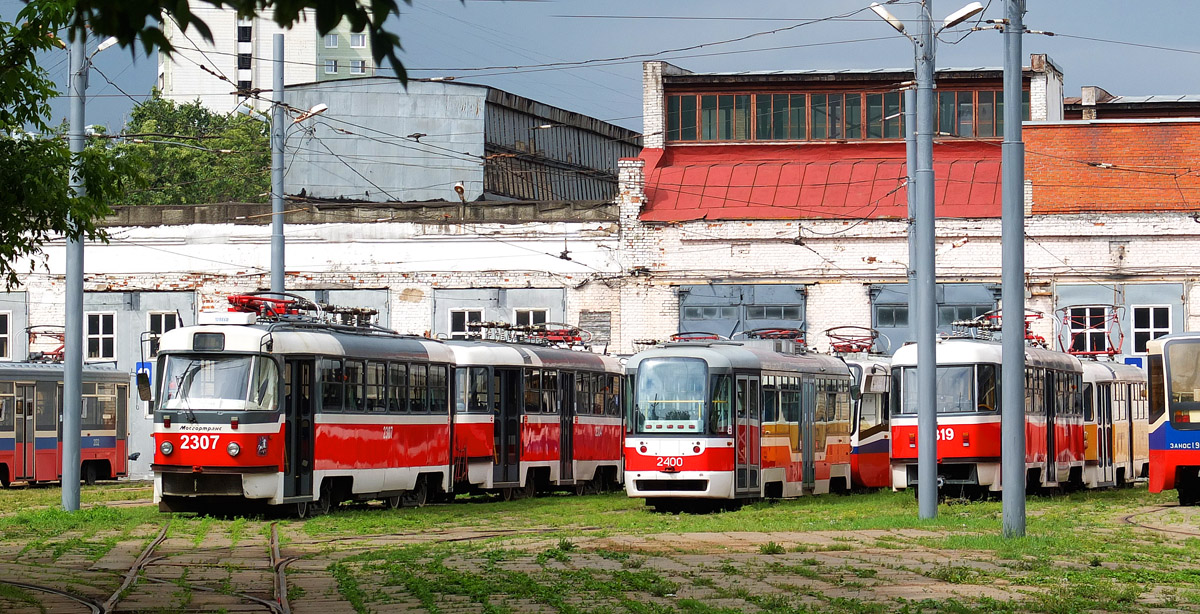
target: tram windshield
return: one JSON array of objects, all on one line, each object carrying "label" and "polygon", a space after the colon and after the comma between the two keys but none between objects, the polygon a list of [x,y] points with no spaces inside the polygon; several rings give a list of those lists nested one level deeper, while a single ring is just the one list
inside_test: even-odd
[{"label": "tram windshield", "polygon": [[1200,429],[1200,342],[1190,341],[1178,341],[1167,344],[1168,393],[1170,421],[1175,428],[1184,429]]},{"label": "tram windshield", "polygon": [[730,405],[731,381],[728,375],[709,375],[707,365],[703,360],[692,358],[654,358],[643,360],[638,367],[634,389],[635,432],[642,434],[698,434],[725,435],[730,432],[732,413]]},{"label": "tram windshield", "polygon": [[[936,367],[936,405],[938,414],[988,412],[998,410],[997,370],[995,365],[989,364],[940,366]],[[913,367],[894,368],[893,405],[899,402],[899,408],[893,407],[893,414],[918,414],[917,369]],[[898,372],[904,372],[902,381],[895,377]],[[896,385],[900,386],[899,395],[894,389]]]},{"label": "tram windshield", "polygon": [[268,357],[239,355],[214,356],[210,355],[183,355],[173,354],[160,361],[162,372],[159,409],[188,411],[225,410],[273,411],[277,409],[277,392],[278,370],[275,362]]}]

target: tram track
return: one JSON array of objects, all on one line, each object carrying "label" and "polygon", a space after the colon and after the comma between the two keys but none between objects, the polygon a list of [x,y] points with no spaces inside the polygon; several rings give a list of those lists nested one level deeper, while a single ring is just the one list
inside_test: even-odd
[{"label": "tram track", "polygon": [[1135,526],[1152,531],[1188,537],[1200,537],[1200,531],[1149,524],[1137,521],[1136,518],[1165,510],[1182,509],[1178,504],[1161,504],[1126,515],[1121,518],[1122,522],[1128,525]]}]

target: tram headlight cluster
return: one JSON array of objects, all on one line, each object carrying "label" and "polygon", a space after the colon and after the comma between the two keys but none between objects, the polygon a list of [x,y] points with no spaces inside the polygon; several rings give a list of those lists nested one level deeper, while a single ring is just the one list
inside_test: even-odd
[{"label": "tram headlight cluster", "polygon": [[227,451],[230,456],[235,457],[240,454],[240,445],[236,442],[230,442],[227,447]]},{"label": "tram headlight cluster", "polygon": [[169,441],[163,441],[160,445],[160,450],[163,455],[169,455],[173,453],[174,449],[174,445]]}]

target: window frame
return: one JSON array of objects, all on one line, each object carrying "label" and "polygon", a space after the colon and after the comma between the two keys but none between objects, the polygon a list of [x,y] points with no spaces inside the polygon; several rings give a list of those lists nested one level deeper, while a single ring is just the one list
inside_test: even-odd
[{"label": "window frame", "polygon": [[[1112,350],[1109,344],[1112,313],[1110,308],[1102,305],[1074,305],[1067,308],[1068,333],[1070,341],[1068,347],[1071,354],[1080,351],[1090,353],[1106,353]],[[1100,323],[1103,325],[1099,328],[1092,328],[1090,324],[1095,316],[1092,310],[1099,310]],[[1082,335],[1083,341],[1083,350],[1076,350],[1074,341],[1077,335]],[[1094,337],[1098,337],[1101,343],[1099,349],[1093,349],[1092,344]],[[1086,312],[1081,316],[1076,315],[1076,310],[1083,310]],[[1075,327],[1076,322],[1083,322],[1085,327]]]},{"label": "window frame", "polygon": [[[159,351],[158,338],[163,334],[180,327],[178,312],[170,311],[149,311],[147,314],[147,329],[151,334],[149,340],[149,357],[153,359],[157,356]],[[169,315],[175,323],[169,328],[164,328],[163,321]],[[161,320],[157,332],[155,329],[154,320],[156,316]]]},{"label": "window frame", "polygon": [[[1129,354],[1134,355],[1147,355],[1146,347],[1138,352],[1138,341],[1137,337],[1139,332],[1147,332],[1151,335],[1146,342],[1172,333],[1172,304],[1139,304],[1130,306],[1129,310],[1130,334],[1131,346]],[[1151,310],[1150,314],[1149,327],[1136,327],[1138,309],[1147,309]],[[1154,312],[1158,309],[1166,309],[1166,329],[1154,326]],[[1156,335],[1156,331],[1162,333]]]},{"label": "window frame", "polygon": [[[117,352],[116,343],[116,312],[110,311],[89,311],[84,313],[84,345],[85,361],[111,361],[116,359]],[[92,316],[98,317],[101,331],[93,335],[90,320]],[[93,338],[97,340],[99,351],[98,356],[90,356],[90,345]],[[111,332],[107,334],[103,333],[103,321],[106,316],[111,320]],[[111,355],[105,355],[103,349],[106,338],[112,345]]]},{"label": "window frame", "polygon": [[[550,310],[547,308],[513,308],[513,324],[519,326],[533,326],[547,323],[549,321]],[[540,313],[542,317],[542,322],[533,322],[533,315]],[[526,322],[521,322],[522,316],[525,316]]]},{"label": "window frame", "polygon": [[13,318],[13,314],[11,310],[0,311],[0,319],[4,320],[0,328],[0,361],[13,361],[12,350],[12,333],[11,329]]},{"label": "window frame", "polygon": [[[352,32],[350,35],[350,48],[357,49],[362,49],[367,47],[367,37],[365,32]],[[356,45],[356,41],[360,41],[360,43]]]},{"label": "window frame", "polygon": [[338,74],[338,59],[325,59],[324,74],[328,75],[331,74]]},{"label": "window frame", "polygon": [[339,40],[340,36],[335,32],[329,32],[324,37],[324,48],[329,49],[335,49],[339,48]]},{"label": "window frame", "polygon": [[349,74],[356,75],[366,75],[366,60],[349,60]]},{"label": "window frame", "polygon": [[[475,321],[483,321],[483,309],[465,308],[457,308],[448,310],[448,327],[447,327],[449,338],[453,340],[465,340],[470,338],[469,331],[466,325],[470,322]],[[468,314],[463,318],[463,331],[455,331],[454,315],[461,314]],[[475,319],[469,315],[473,313],[478,314]]]}]

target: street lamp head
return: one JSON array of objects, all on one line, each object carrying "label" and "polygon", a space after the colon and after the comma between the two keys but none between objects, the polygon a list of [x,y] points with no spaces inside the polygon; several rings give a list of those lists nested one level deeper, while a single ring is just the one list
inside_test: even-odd
[{"label": "street lamp head", "polygon": [[884,20],[901,34],[906,34],[905,27],[903,23],[878,2],[872,2],[869,8],[877,15]]},{"label": "street lamp head", "polygon": [[116,37],[109,37],[100,43],[96,49],[95,53],[99,53],[116,44],[117,44],[118,40]]},{"label": "street lamp head", "polygon": [[960,24],[970,18],[984,10],[983,5],[979,2],[972,2],[946,17],[943,23],[942,29],[948,29]]},{"label": "street lamp head", "polygon": [[328,106],[323,103],[319,103],[303,113],[293,120],[293,124],[295,124],[311,118],[328,110]]}]

